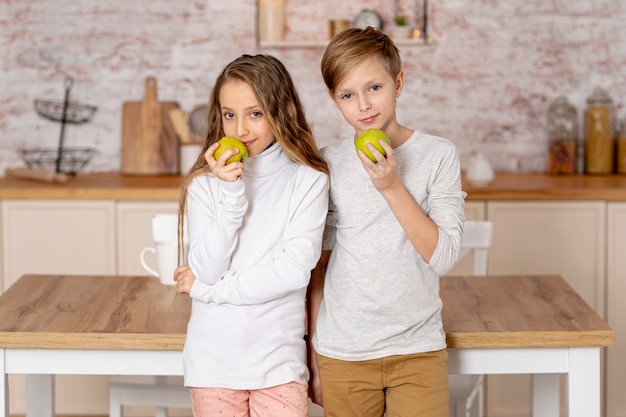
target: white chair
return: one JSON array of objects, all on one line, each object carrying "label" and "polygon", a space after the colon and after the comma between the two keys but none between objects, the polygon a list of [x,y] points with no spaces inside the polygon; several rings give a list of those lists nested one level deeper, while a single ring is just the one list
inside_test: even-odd
[{"label": "white chair", "polygon": [[[449,408],[449,417],[483,417],[484,375],[449,375],[449,391],[450,395]],[[473,276],[485,276],[487,272],[487,254],[492,242],[493,234],[493,223],[489,221],[465,221],[464,230],[459,260],[472,253],[474,254],[473,265]]]},{"label": "white chair", "polygon": [[183,381],[182,377],[174,376],[119,376],[112,378],[109,382],[109,417],[123,417],[123,406],[146,406],[155,407],[155,417],[168,417],[168,408],[186,408],[191,409],[191,401],[189,388],[183,386]]}]

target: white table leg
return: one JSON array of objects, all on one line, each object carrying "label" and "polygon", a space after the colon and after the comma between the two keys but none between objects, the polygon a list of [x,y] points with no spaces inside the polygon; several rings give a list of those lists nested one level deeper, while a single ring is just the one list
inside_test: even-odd
[{"label": "white table leg", "polygon": [[0,349],[0,412],[2,417],[9,417],[9,408],[8,375],[6,372],[5,349]]},{"label": "white table leg", "polygon": [[596,347],[591,347],[587,348],[570,348],[570,363],[568,377],[567,401],[568,407],[569,417],[600,417],[601,413],[600,390],[600,349]]},{"label": "white table leg", "polygon": [[26,374],[26,417],[54,417],[54,411],[55,407],[54,400],[54,375]]},{"label": "white table leg", "polygon": [[558,417],[560,408],[559,400],[560,396],[559,388],[560,382],[560,374],[532,374],[532,417]]}]

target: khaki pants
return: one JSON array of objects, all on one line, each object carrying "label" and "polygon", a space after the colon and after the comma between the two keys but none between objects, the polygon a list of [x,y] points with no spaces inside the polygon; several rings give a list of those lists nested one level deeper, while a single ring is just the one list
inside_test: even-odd
[{"label": "khaki pants", "polygon": [[388,417],[448,417],[448,358],[447,349],[433,352],[394,356],[364,361],[345,361],[333,359],[316,354],[321,383],[323,404],[326,417],[381,417],[384,413]]}]

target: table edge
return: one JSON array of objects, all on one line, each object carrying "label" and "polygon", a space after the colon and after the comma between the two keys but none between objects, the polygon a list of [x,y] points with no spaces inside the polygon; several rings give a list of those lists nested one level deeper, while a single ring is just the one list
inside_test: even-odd
[{"label": "table edge", "polygon": [[609,347],[614,345],[614,331],[610,330],[584,331],[556,331],[532,332],[446,332],[446,342],[448,348],[539,348],[564,347]]}]

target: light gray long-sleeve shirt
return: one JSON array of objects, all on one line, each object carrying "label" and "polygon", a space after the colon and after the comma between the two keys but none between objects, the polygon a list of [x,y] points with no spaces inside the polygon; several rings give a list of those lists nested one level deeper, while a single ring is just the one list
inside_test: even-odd
[{"label": "light gray long-sleeve shirt", "polygon": [[333,249],[325,279],[324,296],[320,309],[313,341],[316,351],[324,356],[351,361],[375,359],[392,355],[432,351],[446,348],[445,337],[441,317],[442,303],[439,294],[439,276],[452,268],[457,260],[461,242],[464,217],[464,193],[461,188],[460,164],[453,144],[446,139],[418,132],[414,133],[406,142],[394,150],[398,164],[398,173],[401,181],[422,209],[439,228],[439,239],[430,263],[426,263],[412,245],[386,202],[373,185],[354,149],[352,137],[322,148],[322,153],[329,164],[331,176],[330,205],[324,249]]}]

